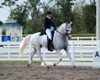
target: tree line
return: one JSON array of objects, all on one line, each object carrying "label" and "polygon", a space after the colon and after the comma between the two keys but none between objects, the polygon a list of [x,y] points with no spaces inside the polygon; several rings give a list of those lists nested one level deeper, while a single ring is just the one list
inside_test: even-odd
[{"label": "tree line", "polygon": [[[91,33],[95,34],[96,26],[95,27],[96,23],[96,9],[95,2],[93,2],[90,0],[91,2],[88,4],[84,4],[81,2],[78,3],[77,0],[50,0],[47,2],[42,2],[39,0],[27,0],[22,2],[24,3],[20,4],[18,4],[16,3],[20,0],[4,0],[3,4],[2,2],[2,7],[5,6],[10,7],[11,11],[9,17],[10,18],[16,19],[18,22],[19,23],[24,26],[23,28],[24,34],[30,34],[35,32],[42,31],[44,28],[43,22],[46,15],[47,10],[48,11],[51,11],[53,15],[54,24],[58,27],[61,24],[65,22],[73,21],[71,22],[73,22],[73,26],[71,27],[73,27],[72,32],[74,34],[85,34],[83,33],[87,34],[87,33],[91,34]],[[87,0],[83,0],[85,1]]]}]

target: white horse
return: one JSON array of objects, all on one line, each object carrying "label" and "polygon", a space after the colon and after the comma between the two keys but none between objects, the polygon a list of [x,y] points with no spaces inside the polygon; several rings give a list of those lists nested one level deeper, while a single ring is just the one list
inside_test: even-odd
[{"label": "white horse", "polygon": [[[66,37],[67,35],[70,36],[71,35],[72,27],[71,26],[72,22],[68,23],[64,23],[59,26],[55,32],[54,36],[53,41],[54,48],[58,55],[59,56],[59,60],[55,63],[54,64],[55,67],[62,59],[61,55],[60,50],[63,49],[67,52],[66,53],[70,59],[72,63],[73,67],[74,65],[73,60],[72,60],[68,50],[68,42]],[[20,55],[23,54],[23,51],[27,44],[30,42],[30,43],[33,47],[34,48],[33,52],[30,53],[29,62],[28,66],[32,64],[33,55],[37,52],[39,55],[39,56],[45,67],[48,67],[46,63],[43,59],[41,55],[41,46],[47,48],[47,40],[42,41],[44,40],[43,39],[44,35],[40,36],[40,32],[36,33],[35,33],[31,35],[28,35],[25,37],[20,45],[20,52],[19,53]]]}]

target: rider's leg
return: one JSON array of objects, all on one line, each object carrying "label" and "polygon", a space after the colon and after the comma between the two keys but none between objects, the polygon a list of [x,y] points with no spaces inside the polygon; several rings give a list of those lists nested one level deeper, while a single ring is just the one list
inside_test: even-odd
[{"label": "rider's leg", "polygon": [[46,29],[46,33],[49,39],[52,40],[51,29]]},{"label": "rider's leg", "polygon": [[52,44],[52,40],[51,29],[46,29],[46,33],[48,37],[49,38],[47,48],[48,46],[48,50],[53,51]]}]

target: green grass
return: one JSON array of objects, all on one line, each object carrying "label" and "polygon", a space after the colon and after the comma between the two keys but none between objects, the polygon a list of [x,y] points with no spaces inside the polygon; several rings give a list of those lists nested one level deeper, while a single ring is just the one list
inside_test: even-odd
[{"label": "green grass", "polygon": [[[77,60],[79,61],[75,60],[74,62],[93,62],[88,60],[86,61],[79,60],[81,61]],[[60,61],[63,62],[72,62],[69,60],[62,60],[64,61]],[[48,61],[46,62],[55,62],[55,60],[53,61],[46,60]]]},{"label": "green grass", "polygon": [[[9,63],[28,63],[28,61],[11,61],[7,60],[9,61],[0,61],[0,62]],[[76,61],[78,60],[74,61],[75,62],[93,62],[91,61],[87,60],[89,61],[81,61],[83,60],[78,61],[80,60]],[[33,61],[33,63],[41,64],[41,61]],[[68,60],[62,60],[64,61],[60,61],[63,62],[71,62]],[[47,62],[53,62],[55,61],[51,61],[47,60]]]},{"label": "green grass", "polygon": [[[2,61],[4,60],[0,61],[0,62],[11,63],[27,63],[29,61],[25,60],[27,61],[13,61],[7,60],[9,61]],[[41,64],[41,61],[33,61],[33,63],[36,63]]]},{"label": "green grass", "polygon": [[91,61],[74,61],[77,62],[93,62]]},{"label": "green grass", "polygon": [[96,37],[96,34],[72,34],[72,37],[78,37],[76,36],[81,37],[93,37],[91,36]]}]

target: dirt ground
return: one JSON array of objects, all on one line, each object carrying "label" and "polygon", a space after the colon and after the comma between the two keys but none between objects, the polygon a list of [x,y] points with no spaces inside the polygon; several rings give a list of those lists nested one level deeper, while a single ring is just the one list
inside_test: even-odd
[{"label": "dirt ground", "polygon": [[89,67],[76,67],[76,68],[65,66],[59,66],[53,67],[55,66],[50,66],[50,69],[48,69],[44,67],[40,66],[40,64],[38,63],[32,63],[34,64],[30,67],[25,66],[28,64],[25,62],[0,62],[0,80],[100,80],[100,69],[96,69]]}]

